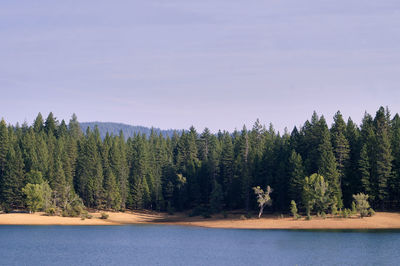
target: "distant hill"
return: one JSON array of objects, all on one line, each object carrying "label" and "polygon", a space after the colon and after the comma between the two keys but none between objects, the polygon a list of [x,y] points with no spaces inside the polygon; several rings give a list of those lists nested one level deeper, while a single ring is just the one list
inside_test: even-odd
[{"label": "distant hill", "polygon": [[[146,136],[149,136],[151,132],[151,128],[140,126],[134,126],[121,123],[107,122],[80,122],[80,125],[83,132],[87,132],[86,131],[88,127],[92,130],[97,126],[100,132],[100,135],[102,139],[105,137],[107,132],[111,135],[111,134],[115,135],[119,135],[119,133],[122,129],[123,135],[124,133],[125,138],[133,137],[135,133],[146,134]],[[174,130],[172,129],[164,130],[157,128],[152,128],[157,134],[161,133],[164,137],[168,136],[171,137],[175,131],[181,134],[182,130]]]}]

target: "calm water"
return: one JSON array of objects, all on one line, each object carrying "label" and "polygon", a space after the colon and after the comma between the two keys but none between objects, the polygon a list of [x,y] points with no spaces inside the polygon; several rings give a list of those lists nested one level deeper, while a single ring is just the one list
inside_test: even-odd
[{"label": "calm water", "polygon": [[163,265],[319,265],[400,265],[400,231],[303,231],[210,229],[190,227],[168,226],[131,226],[0,226],[0,265]]}]

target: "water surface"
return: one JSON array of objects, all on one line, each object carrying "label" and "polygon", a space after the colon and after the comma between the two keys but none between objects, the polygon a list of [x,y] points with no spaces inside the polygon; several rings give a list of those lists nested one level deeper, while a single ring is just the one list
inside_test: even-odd
[{"label": "water surface", "polygon": [[299,231],[281,230],[259,230],[213,229],[191,227],[148,225],[132,225],[128,226],[0,226],[0,265],[167,265],[323,265],[398,265],[400,260],[400,231],[396,230],[366,231],[319,231],[303,230]]}]

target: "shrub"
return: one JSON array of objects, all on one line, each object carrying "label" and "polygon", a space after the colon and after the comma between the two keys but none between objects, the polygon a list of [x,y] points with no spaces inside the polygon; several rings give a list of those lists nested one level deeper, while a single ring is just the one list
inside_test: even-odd
[{"label": "shrub", "polygon": [[371,208],[369,208],[368,211],[368,216],[370,217],[375,215],[375,211]]},{"label": "shrub", "polygon": [[81,218],[82,220],[87,219],[91,219],[94,217],[92,215],[87,212],[89,211],[84,210],[81,214]]},{"label": "shrub", "polygon": [[360,213],[361,218],[362,218],[369,215],[369,211],[370,207],[368,200],[369,196],[365,194],[361,193],[357,194],[352,196],[356,202],[357,203],[355,203],[357,211]]},{"label": "shrub", "polygon": [[45,213],[50,216],[55,216],[56,214],[56,209],[52,207],[47,209],[46,208]]},{"label": "shrub", "polygon": [[296,203],[294,200],[292,200],[290,206],[291,204],[290,209],[291,212],[293,217],[296,219],[299,217],[297,217],[298,215],[298,211]]},{"label": "shrub", "polygon": [[331,212],[332,216],[336,216],[338,214],[337,207],[336,203],[334,203],[331,207]]},{"label": "shrub", "polygon": [[322,212],[321,215],[322,218],[325,219],[326,219],[327,216],[326,216],[325,212]]},{"label": "shrub", "polygon": [[246,220],[247,219],[245,215],[241,215],[240,218],[240,220]]},{"label": "shrub", "polygon": [[110,216],[106,213],[102,212],[100,218],[101,219],[108,219],[109,217]]},{"label": "shrub", "polygon": [[312,220],[312,216],[311,215],[307,215],[306,218],[306,220]]},{"label": "shrub", "polygon": [[347,218],[351,216],[351,210],[346,208],[342,211],[342,213],[341,217],[343,218]]},{"label": "shrub", "polygon": [[357,213],[356,203],[353,201],[352,204],[352,208],[351,209],[352,215],[358,214]]}]

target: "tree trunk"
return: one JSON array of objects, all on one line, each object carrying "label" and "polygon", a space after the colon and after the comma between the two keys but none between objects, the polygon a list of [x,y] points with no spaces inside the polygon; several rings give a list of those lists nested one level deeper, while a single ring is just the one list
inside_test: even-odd
[{"label": "tree trunk", "polygon": [[260,209],[258,217],[260,220],[262,213],[263,215],[263,212],[264,206],[263,206],[261,207],[260,208]]}]

